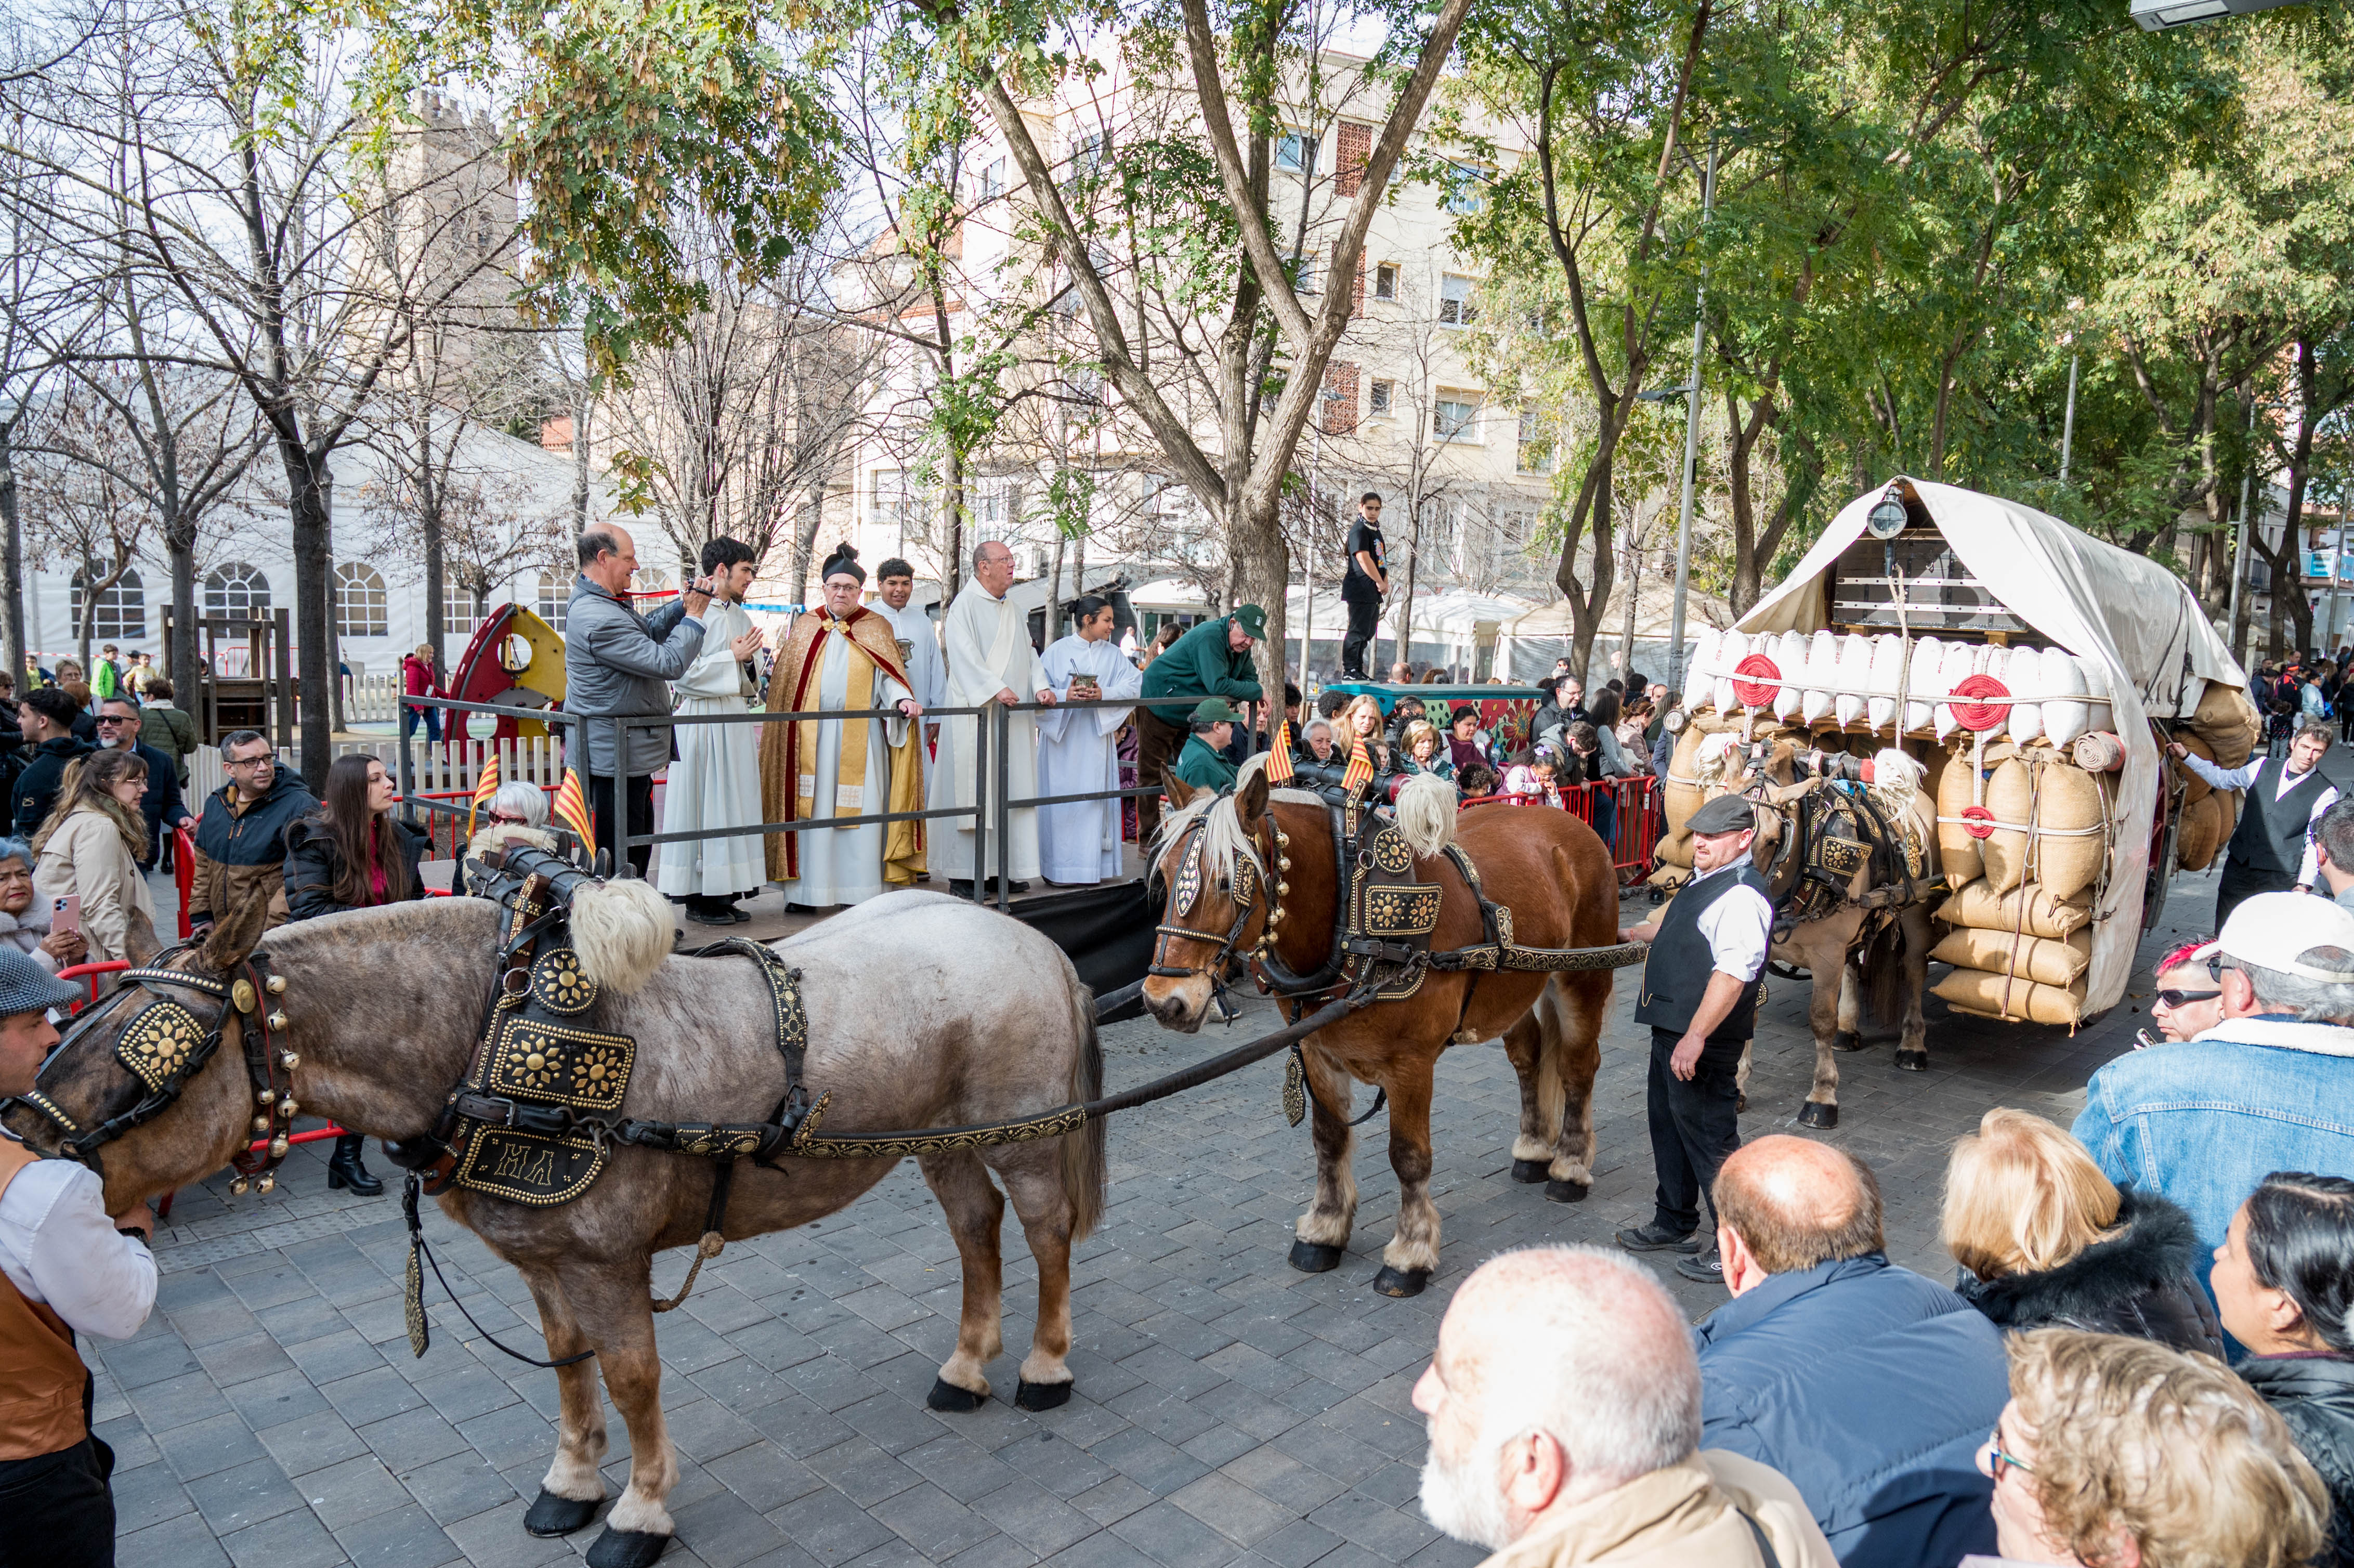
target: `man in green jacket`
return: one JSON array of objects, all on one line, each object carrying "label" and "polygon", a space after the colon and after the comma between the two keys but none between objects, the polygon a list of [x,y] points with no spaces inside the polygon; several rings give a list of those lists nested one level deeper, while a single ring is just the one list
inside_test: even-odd
[{"label": "man in green jacket", "polygon": [[[1250,654],[1254,642],[1266,634],[1265,614],[1258,605],[1244,604],[1227,616],[1198,624],[1159,656],[1143,673],[1140,695],[1149,705],[1154,698],[1179,694],[1197,700],[1207,695],[1257,703],[1263,695]],[[1182,747],[1191,748],[1187,738],[1193,701],[1137,708],[1139,779],[1148,784],[1158,784]],[[1160,798],[1149,795],[1139,799],[1140,842],[1150,843],[1157,831],[1161,813]]]},{"label": "man in green jacket", "polygon": [[1190,715],[1190,735],[1174,768],[1174,775],[1189,786],[1223,791],[1236,784],[1238,769],[1223,755],[1242,715],[1222,698],[1209,698],[1200,703]]}]

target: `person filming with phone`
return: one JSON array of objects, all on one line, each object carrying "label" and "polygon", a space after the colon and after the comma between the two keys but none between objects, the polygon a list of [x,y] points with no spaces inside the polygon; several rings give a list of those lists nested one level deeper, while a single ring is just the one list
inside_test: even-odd
[{"label": "person filming with phone", "polygon": [[134,944],[143,957],[154,950],[154,904],[137,861],[148,840],[143,807],[148,763],[135,751],[109,750],[86,758],[69,770],[47,821],[34,836],[36,896],[50,902],[53,929],[78,928],[87,940],[86,962],[132,959]]}]

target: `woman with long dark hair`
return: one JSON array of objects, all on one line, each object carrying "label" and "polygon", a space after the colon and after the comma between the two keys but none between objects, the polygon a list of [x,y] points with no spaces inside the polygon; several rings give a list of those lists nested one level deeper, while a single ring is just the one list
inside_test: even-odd
[{"label": "woman with long dark hair", "polygon": [[[419,869],[426,836],[390,816],[399,793],[381,759],[353,753],[335,759],[329,769],[322,811],[288,826],[284,884],[290,919],[300,920],[425,896]],[[338,1139],[328,1167],[330,1189],[347,1187],[365,1197],[381,1193],[384,1184],[362,1164],[363,1137],[348,1133]]]}]

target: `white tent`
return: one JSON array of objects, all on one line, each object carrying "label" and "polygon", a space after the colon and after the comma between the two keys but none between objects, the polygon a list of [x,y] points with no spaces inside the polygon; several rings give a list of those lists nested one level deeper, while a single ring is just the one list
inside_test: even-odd
[{"label": "white tent", "polygon": [[[2159,753],[2148,720],[2192,714],[2209,682],[2243,687],[2245,676],[2185,585],[2163,567],[2017,503],[1943,484],[1908,481],[1956,557],[2005,609],[2066,652],[2102,662],[2110,672],[2114,724],[2127,750],[2118,797],[2124,809],[2108,878],[2094,908],[2092,964],[2086,979],[2086,1012],[2114,1006],[2129,978],[2141,929],[2151,830],[2159,785]],[[1786,581],[1737,622],[1740,631],[1814,631],[1829,624],[1828,577],[1840,555],[1862,535],[1867,516],[1883,492],[1876,489],[1845,506]]]}]

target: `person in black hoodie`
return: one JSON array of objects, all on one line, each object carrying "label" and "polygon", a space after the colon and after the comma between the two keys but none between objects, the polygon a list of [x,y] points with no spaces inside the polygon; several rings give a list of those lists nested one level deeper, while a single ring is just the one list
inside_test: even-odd
[{"label": "person in black hoodie", "polygon": [[[399,791],[379,758],[355,754],[336,758],[329,769],[322,812],[297,820],[287,829],[284,889],[292,921],[424,897],[420,863],[426,835],[391,817]],[[362,1164],[363,1136],[350,1133],[339,1139],[329,1166],[329,1185],[369,1196],[381,1192],[384,1185]]]},{"label": "person in black hoodie", "polygon": [[18,719],[23,740],[34,748],[11,789],[10,812],[15,836],[29,838],[46,819],[57,795],[66,765],[97,748],[73,734],[80,709],[72,698],[59,688],[45,687],[27,694],[18,704]]},{"label": "person in black hoodie", "polygon": [[2080,1143],[2056,1124],[2023,1111],[2000,1107],[1985,1114],[1978,1131],[1958,1139],[1948,1166],[1941,1236],[1962,1268],[1955,1290],[1997,1325],[2010,1332],[2053,1325],[2147,1339],[2179,1350],[2223,1355],[2220,1326],[2197,1276],[2198,1240],[2189,1213],[2158,1194],[2114,1186]]},{"label": "person in black hoodie", "polygon": [[2224,1328],[2252,1353],[2236,1366],[2239,1374],[2283,1419],[2329,1491],[2333,1513],[2331,1551],[2317,1561],[2344,1568],[2354,1563],[2354,1334],[2347,1320],[2354,1298],[2354,1180],[2301,1172],[2271,1172],[2234,1215],[2223,1245],[2216,1248],[2211,1280]]}]

